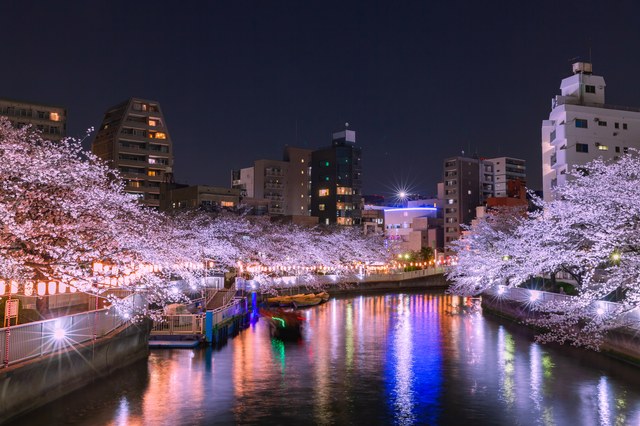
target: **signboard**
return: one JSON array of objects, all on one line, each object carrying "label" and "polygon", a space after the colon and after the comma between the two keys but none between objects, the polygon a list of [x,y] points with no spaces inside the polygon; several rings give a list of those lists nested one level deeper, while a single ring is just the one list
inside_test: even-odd
[{"label": "signboard", "polygon": [[14,300],[9,300],[6,302],[5,311],[5,319],[17,318],[18,314],[19,304],[19,300],[17,299],[12,299]]},{"label": "signboard", "polygon": [[11,324],[11,318],[15,318],[17,324],[18,319],[19,301],[17,298],[12,300],[7,300],[5,307],[5,311],[4,328]]}]

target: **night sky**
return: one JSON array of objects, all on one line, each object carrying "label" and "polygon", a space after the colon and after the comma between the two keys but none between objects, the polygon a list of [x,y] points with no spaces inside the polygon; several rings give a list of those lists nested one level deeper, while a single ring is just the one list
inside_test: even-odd
[{"label": "night sky", "polygon": [[0,96],[68,107],[68,135],[80,136],[87,127],[99,127],[105,109],[132,96],[160,101],[175,148],[175,178],[181,182],[229,186],[231,168],[249,167],[256,158],[281,159],[284,145],[314,148],[330,145],[332,133],[349,122],[363,148],[365,193],[390,193],[395,185],[408,184],[415,193],[433,194],[442,174],[442,158],[465,152],[487,157],[507,155],[527,159],[530,188],[540,189],[540,124],[549,114],[551,98],[558,93],[561,79],[569,75],[572,58],[588,60],[590,48],[595,72],[607,81],[607,103],[640,107],[640,55],[640,5],[630,1],[497,2],[463,1],[273,1],[85,1],[0,2],[1,57],[0,62]]}]

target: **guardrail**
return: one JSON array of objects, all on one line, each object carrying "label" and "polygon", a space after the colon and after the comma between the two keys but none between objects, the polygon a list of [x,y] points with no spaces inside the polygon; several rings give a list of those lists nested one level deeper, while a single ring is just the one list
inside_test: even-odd
[{"label": "guardrail", "polygon": [[[271,287],[278,288],[284,288],[310,285],[311,284],[324,285],[340,283],[356,283],[379,282],[402,281],[423,277],[442,274],[445,272],[445,267],[434,267],[405,272],[399,272],[384,274],[362,274],[354,273],[338,275],[289,276],[268,278],[263,281]],[[240,278],[236,278],[236,290],[254,290],[258,288],[260,283],[254,280],[247,280]]]},{"label": "guardrail", "polygon": [[200,314],[188,314],[184,315],[171,315],[163,316],[161,321],[154,321],[154,322],[151,334],[171,335],[188,334],[186,335],[201,334],[204,332],[204,315]]},{"label": "guardrail", "polygon": [[[204,334],[205,320],[205,314],[186,314],[184,315],[168,315],[162,316],[161,320],[155,321],[151,333],[153,335],[183,335]],[[234,298],[235,292],[230,290],[227,297],[225,294],[223,306],[212,311],[213,315],[212,325],[215,326],[229,318],[245,313],[245,298]]]},{"label": "guardrail", "polygon": [[[5,367],[22,361],[56,352],[73,346],[105,336],[129,321],[117,314],[115,308],[110,308],[98,310],[15,326],[0,328],[0,355],[2,359],[2,366]],[[136,307],[145,301],[139,296],[132,296],[131,303]]]},{"label": "guardrail", "polygon": [[[547,304],[557,302],[572,302],[577,296],[556,293],[524,288],[508,288],[503,286],[499,286],[485,291],[484,294],[506,300],[510,300],[526,304],[538,303],[543,304]],[[640,307],[620,314],[618,320],[622,326],[631,327],[640,331]],[[608,315],[620,310],[623,306],[619,303],[600,300],[593,303],[593,309],[594,315]]]},{"label": "guardrail", "polygon": [[234,298],[234,300],[230,302],[230,304],[214,310],[213,313],[213,327],[229,318],[234,316],[243,314],[245,310],[245,298]]}]

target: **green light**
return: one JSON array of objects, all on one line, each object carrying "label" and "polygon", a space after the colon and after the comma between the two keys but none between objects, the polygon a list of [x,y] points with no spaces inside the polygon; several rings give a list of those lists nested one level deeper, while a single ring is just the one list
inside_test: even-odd
[{"label": "green light", "polygon": [[274,320],[280,321],[281,322],[281,326],[283,329],[286,325],[286,323],[284,319],[276,317],[270,317]]},{"label": "green light", "polygon": [[327,160],[325,163],[325,167],[326,165],[328,167],[330,164]]}]

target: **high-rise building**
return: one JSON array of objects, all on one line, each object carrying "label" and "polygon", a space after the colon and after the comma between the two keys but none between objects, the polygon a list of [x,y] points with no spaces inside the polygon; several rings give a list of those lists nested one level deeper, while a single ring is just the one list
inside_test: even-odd
[{"label": "high-rise building", "polygon": [[629,147],[640,148],[640,109],[628,107],[605,104],[605,79],[601,76],[592,75],[592,63],[577,62],[572,65],[573,75],[563,79],[560,86],[561,94],[552,99],[551,111],[548,120],[542,121],[542,165],[543,195],[545,202],[554,199],[554,188],[565,185],[568,173],[574,168],[598,158],[611,159],[628,151]]},{"label": "high-rise building", "polygon": [[0,98],[0,116],[6,116],[15,127],[22,127],[27,125],[31,125],[33,129],[41,132],[43,138],[54,141],[58,141],[66,136],[66,126],[67,112],[64,107]]},{"label": "high-rise building", "polygon": [[495,197],[505,197],[516,196],[509,191],[510,183],[517,182],[522,187],[526,181],[526,164],[524,160],[508,157],[501,157],[485,159],[480,158],[452,157],[444,160],[444,233],[445,255],[453,254],[449,248],[449,243],[459,238],[462,234],[461,224],[469,225],[475,217],[476,207],[483,205],[488,198]]},{"label": "high-rise building", "polygon": [[356,132],[348,129],[334,133],[331,146],[326,148],[313,151],[312,156],[311,203],[311,215],[319,217],[320,223],[325,224],[351,225],[360,224],[362,208],[362,177],[361,148],[356,145]]},{"label": "high-rise building", "polygon": [[136,98],[132,98],[126,101],[108,109],[101,125],[92,144],[92,150],[96,155],[110,163],[113,168],[118,169],[126,184],[125,191],[138,196],[141,202],[148,206],[159,207],[160,200],[160,187],[162,182],[172,181],[173,154],[172,143],[161,108],[158,102]]}]

